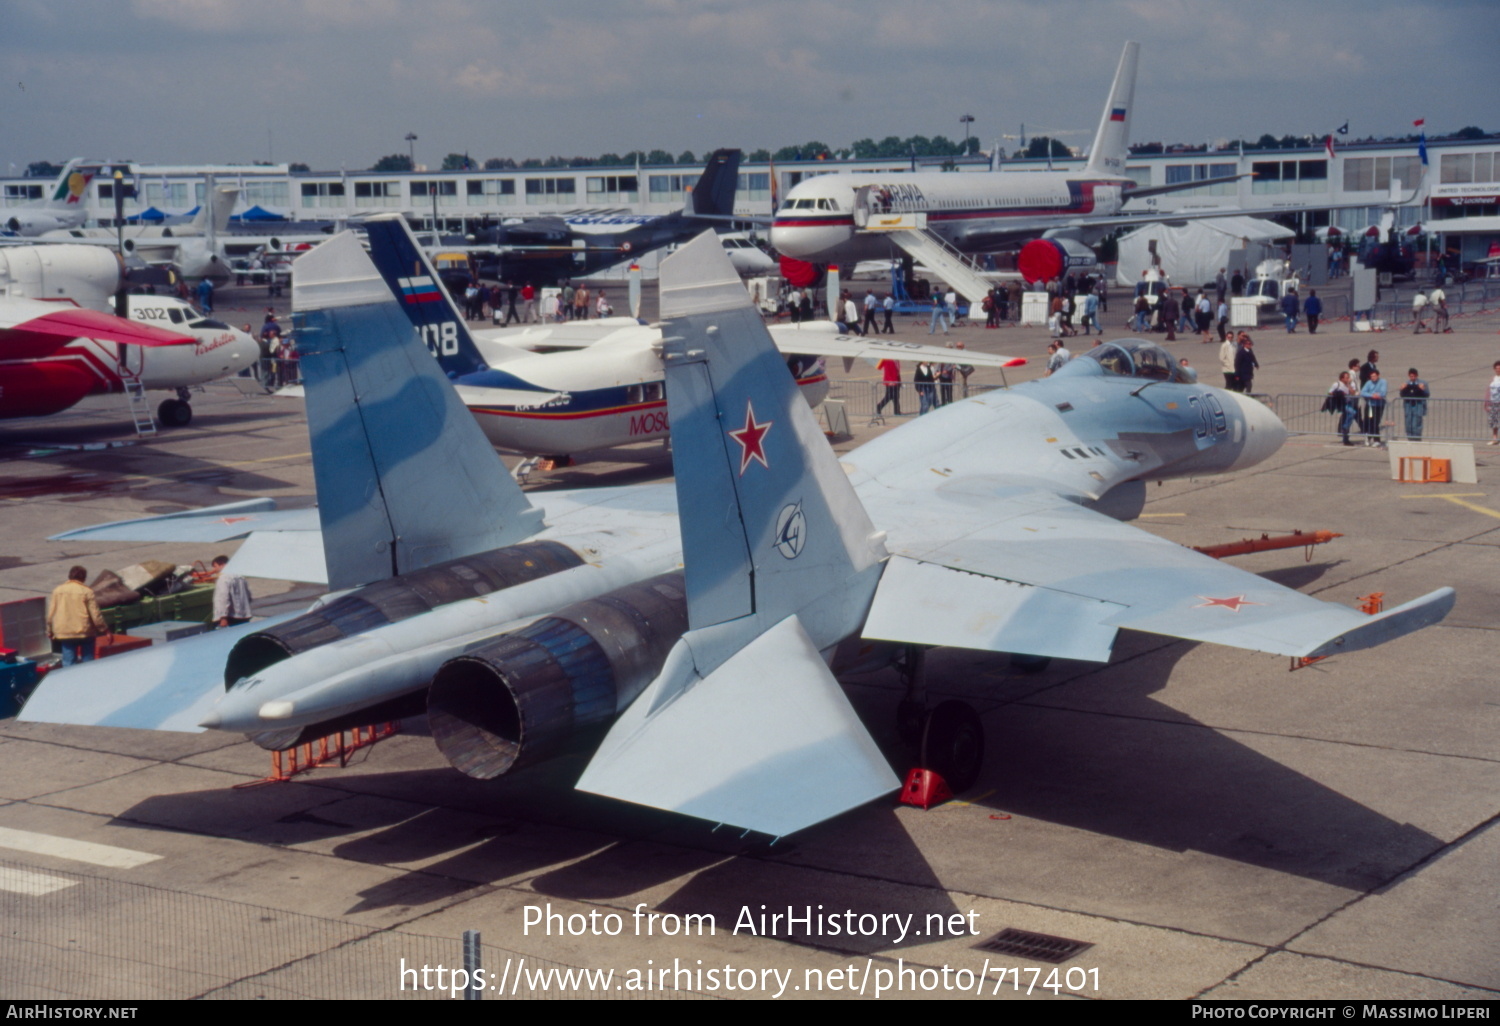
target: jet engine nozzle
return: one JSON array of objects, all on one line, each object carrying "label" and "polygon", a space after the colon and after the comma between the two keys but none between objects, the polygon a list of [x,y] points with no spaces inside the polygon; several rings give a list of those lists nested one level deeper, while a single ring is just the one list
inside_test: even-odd
[{"label": "jet engine nozzle", "polygon": [[490,779],[563,753],[592,728],[602,728],[656,677],[672,647],[687,629],[686,592],[681,572],[672,572],[577,603],[516,630],[499,635],[444,663],[435,675],[428,693],[429,725],[438,748],[456,769],[475,779]]}]

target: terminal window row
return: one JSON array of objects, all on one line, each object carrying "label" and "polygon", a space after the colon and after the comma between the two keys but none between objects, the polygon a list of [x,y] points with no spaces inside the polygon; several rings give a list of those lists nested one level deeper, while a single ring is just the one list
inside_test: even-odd
[{"label": "terminal window row", "polygon": [[1440,160],[1440,182],[1444,184],[1485,183],[1500,181],[1500,161],[1492,158],[1499,155],[1487,152],[1481,153],[1442,154]]},{"label": "terminal window row", "polygon": [[[1179,184],[1232,175],[1237,172],[1237,165],[1233,163],[1199,163],[1195,164],[1168,165],[1165,169],[1165,184]],[[1179,194],[1184,196],[1201,195],[1224,196],[1236,194],[1236,182],[1225,182],[1193,189],[1184,190]]]},{"label": "terminal window row", "polygon": [[[1328,161],[1324,159],[1314,160],[1285,160],[1252,162],[1252,195],[1328,192]],[[1223,165],[1229,169],[1225,173],[1235,173],[1233,166]]]},{"label": "terminal window row", "polygon": [[1403,188],[1413,188],[1421,177],[1420,157],[1414,154],[1410,156],[1390,157],[1351,157],[1343,159],[1344,189],[1348,191],[1389,191],[1393,179],[1403,182]]}]

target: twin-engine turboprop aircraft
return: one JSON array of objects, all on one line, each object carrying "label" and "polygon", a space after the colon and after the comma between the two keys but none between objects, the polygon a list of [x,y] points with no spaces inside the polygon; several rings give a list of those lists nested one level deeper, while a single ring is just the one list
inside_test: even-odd
[{"label": "twin-engine turboprop aircraft", "polygon": [[[1271,456],[1286,435],[1279,419],[1252,399],[1183,380],[1162,348],[1134,338],[1102,345],[1049,378],[957,402],[836,459],[720,246],[707,233],[662,263],[663,350],[677,484],[548,493],[545,515],[513,484],[357,242],[342,235],[302,258],[294,298],[320,507],[300,525],[324,550],[332,594],[303,615],[244,626],[50,674],[23,711],[22,719],[180,730],[234,729],[278,748],[349,725],[426,710],[438,748],[463,773],[488,779],[574,748],[598,744],[578,785],[585,790],[779,836],[799,830],[893,790],[898,782],[833,677],[844,668],[877,666],[937,645],[1104,662],[1121,627],[1284,655],[1323,656],[1369,647],[1441,620],[1455,599],[1446,587],[1376,617],[1320,601],[1121,523],[1141,509],[1146,480],[1239,470]],[[961,788],[978,774],[983,745],[978,715],[960,702],[927,710],[918,672],[899,713],[904,733],[921,734],[929,764]],[[224,507],[65,536],[208,539]],[[247,543],[232,562],[239,573],[266,574],[261,550]]]},{"label": "twin-engine turboprop aircraft", "polygon": [[[127,384],[138,382],[145,389],[176,389],[180,397],[162,403],[162,419],[174,424],[186,424],[192,410],[180,396],[188,386],[226,376],[252,363],[259,353],[252,340],[218,322],[210,322],[180,303],[191,317],[167,318],[148,324],[137,316],[129,320],[67,304],[0,296],[0,419],[46,416],[66,410],[90,395],[124,392]],[[131,296],[132,303],[155,298]]]},{"label": "twin-engine turboprop aircraft", "polygon": [[[370,255],[394,297],[435,356],[495,447],[524,455],[564,455],[666,438],[669,430],[661,357],[662,332],[625,317],[473,334],[404,219],[396,214],[373,217],[366,224]],[[959,362],[957,351],[873,337],[842,335],[830,321],[772,329],[772,336],[809,406],[816,407],[829,393],[823,358],[838,355],[849,365],[855,357]],[[976,367],[1007,367],[1025,363],[1024,359],[964,351],[961,361]]]}]

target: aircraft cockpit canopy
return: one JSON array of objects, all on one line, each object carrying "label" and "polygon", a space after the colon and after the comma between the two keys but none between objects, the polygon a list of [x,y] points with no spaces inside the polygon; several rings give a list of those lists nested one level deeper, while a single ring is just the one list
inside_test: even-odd
[{"label": "aircraft cockpit canopy", "polygon": [[1122,339],[1097,346],[1081,354],[1077,359],[1096,361],[1106,374],[1147,380],[1170,381],[1182,384],[1196,383],[1196,378],[1180,367],[1168,351],[1157,343],[1140,339]]}]

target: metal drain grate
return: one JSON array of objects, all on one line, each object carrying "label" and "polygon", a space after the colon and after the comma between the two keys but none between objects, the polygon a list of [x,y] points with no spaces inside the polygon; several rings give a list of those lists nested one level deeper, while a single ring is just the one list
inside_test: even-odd
[{"label": "metal drain grate", "polygon": [[1007,928],[992,938],[976,945],[977,949],[1011,956],[1056,964],[1065,962],[1093,946],[1090,942],[1080,941],[1011,928]]}]

